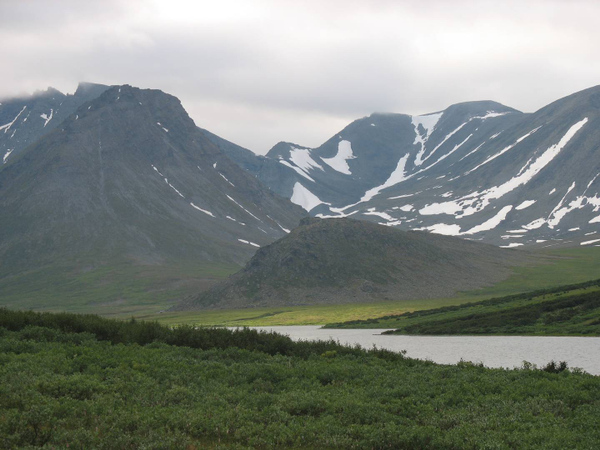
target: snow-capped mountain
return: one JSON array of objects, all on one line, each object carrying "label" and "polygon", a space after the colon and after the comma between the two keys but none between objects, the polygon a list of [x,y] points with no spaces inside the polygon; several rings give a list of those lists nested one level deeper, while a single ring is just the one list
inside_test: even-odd
[{"label": "snow-capped mountain", "polygon": [[525,114],[492,101],[472,102],[453,105],[443,111],[420,116],[397,114],[375,114],[355,121],[319,147],[314,149],[281,142],[268,153],[267,158],[282,165],[279,176],[268,179],[264,176],[264,161],[258,171],[240,163],[272,188],[318,217],[353,217],[407,229],[415,229],[485,241],[503,246],[540,245],[546,246],[569,242],[573,245],[592,245],[600,241],[600,168],[600,87],[594,87],[557,101],[532,114]]}]

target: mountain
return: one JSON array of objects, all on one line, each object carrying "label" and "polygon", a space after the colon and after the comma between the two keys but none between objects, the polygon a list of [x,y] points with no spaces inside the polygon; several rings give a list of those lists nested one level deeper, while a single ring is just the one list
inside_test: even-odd
[{"label": "mountain", "polygon": [[[208,140],[189,117],[177,98],[156,90],[144,90],[126,86],[115,86],[81,106],[54,129],[10,159],[0,174],[0,284],[36,270],[62,267],[61,272],[89,277],[107,268],[123,267],[158,267],[165,274],[173,267],[206,265],[212,271],[221,266],[234,267],[245,263],[258,248],[270,243],[292,229],[305,214],[301,208],[272,193],[247,172],[242,170]],[[121,291],[115,298],[128,299]]]},{"label": "mountain", "polygon": [[2,158],[0,169],[12,158],[13,158],[28,146],[60,125],[64,119],[74,113],[82,104],[96,98],[106,90],[109,86],[91,83],[80,83],[74,95],[66,95],[53,88],[49,88],[45,91],[38,92],[28,97],[13,98],[0,101],[0,154]]},{"label": "mountain", "polygon": [[228,308],[325,304],[334,304],[451,296],[458,291],[479,288],[501,280],[509,275],[513,266],[524,262],[531,257],[524,253],[457,238],[437,235],[416,231],[403,231],[369,222],[349,219],[323,219],[307,218],[302,221],[300,226],[281,239],[258,250],[242,270],[204,293],[189,298],[174,309]]},{"label": "mountain", "polygon": [[375,114],[353,122],[322,145],[314,149],[279,142],[266,156],[286,168],[286,172],[276,182],[263,178],[262,172],[244,166],[273,189],[318,217],[352,217],[406,229],[422,230],[480,240],[497,245],[508,246],[593,245],[600,241],[596,240],[600,215],[600,85],[561,99],[531,114],[526,114],[492,101],[471,102],[454,105],[443,111],[419,116],[399,114]]},{"label": "mountain", "polygon": [[292,187],[289,180],[293,179],[296,172],[291,168],[281,164],[277,160],[267,156],[256,155],[251,151],[218,136],[204,129],[200,129],[205,136],[233,161],[241,167],[255,176],[267,187],[277,194],[286,198],[290,198],[292,194]]}]

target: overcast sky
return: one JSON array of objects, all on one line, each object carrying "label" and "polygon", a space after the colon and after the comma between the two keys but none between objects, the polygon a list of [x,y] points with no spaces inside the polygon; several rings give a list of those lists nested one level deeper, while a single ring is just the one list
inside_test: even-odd
[{"label": "overcast sky", "polygon": [[285,140],[308,146],[318,146],[353,120],[377,112],[425,113],[440,110],[456,102],[492,99],[529,113],[563,96],[600,83],[600,1],[563,1],[369,0],[262,0],[97,0],[0,0],[0,41],[2,45],[2,65],[0,71],[0,97],[13,96],[52,86],[66,93],[73,93],[79,81],[157,88],[179,97],[196,124],[258,153],[266,153],[277,141]]}]

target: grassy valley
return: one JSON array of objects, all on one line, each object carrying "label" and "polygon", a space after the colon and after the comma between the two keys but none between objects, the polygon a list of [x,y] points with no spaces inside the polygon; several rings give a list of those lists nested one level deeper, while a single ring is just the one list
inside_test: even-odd
[{"label": "grassy valley", "polygon": [[240,266],[224,263],[210,263],[195,262],[165,263],[158,265],[142,265],[122,260],[114,260],[109,263],[98,265],[84,263],[56,265],[35,269],[12,275],[6,275],[0,278],[0,305],[14,309],[21,309],[43,311],[68,311],[82,313],[91,313],[114,317],[128,318],[132,316],[155,314],[172,306],[180,298],[205,289],[238,270]]}]

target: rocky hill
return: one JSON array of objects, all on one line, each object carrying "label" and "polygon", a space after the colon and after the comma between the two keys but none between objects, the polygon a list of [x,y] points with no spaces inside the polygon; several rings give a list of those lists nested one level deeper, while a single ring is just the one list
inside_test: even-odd
[{"label": "rocky hill", "polygon": [[458,291],[479,288],[501,280],[509,275],[514,265],[525,263],[531,256],[517,251],[501,249],[490,245],[416,231],[403,231],[369,222],[346,219],[304,219],[300,227],[276,242],[260,249],[241,271],[205,293],[188,299],[176,309],[228,308],[368,302],[450,296]]}]

